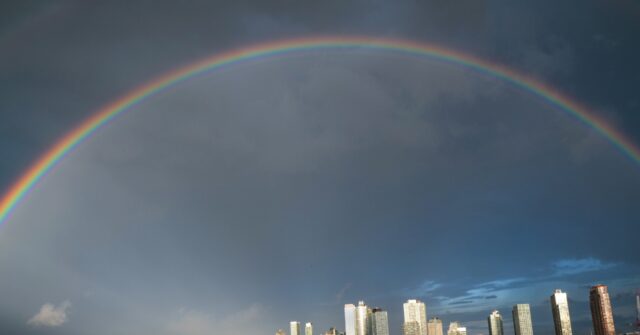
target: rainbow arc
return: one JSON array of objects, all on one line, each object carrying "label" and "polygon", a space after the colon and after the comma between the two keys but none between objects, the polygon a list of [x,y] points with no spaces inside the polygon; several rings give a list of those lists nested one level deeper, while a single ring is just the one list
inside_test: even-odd
[{"label": "rainbow arc", "polygon": [[6,222],[11,212],[17,205],[37,184],[39,180],[70,152],[99,129],[107,124],[119,115],[133,109],[135,105],[188,79],[228,66],[267,57],[274,57],[285,54],[317,50],[366,49],[378,51],[388,51],[428,58],[460,66],[496,78],[537,96],[563,111],[573,116],[579,121],[592,128],[603,136],[621,152],[635,163],[640,163],[640,151],[629,139],[584,107],[552,87],[502,65],[438,46],[405,40],[363,37],[318,37],[314,38],[291,39],[255,45],[215,55],[168,73],[137,88],[99,110],[63,137],[29,167],[0,199],[0,225]]}]

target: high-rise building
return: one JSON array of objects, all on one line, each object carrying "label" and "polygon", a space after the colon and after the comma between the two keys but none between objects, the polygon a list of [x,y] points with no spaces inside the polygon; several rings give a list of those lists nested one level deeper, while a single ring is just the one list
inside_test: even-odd
[{"label": "high-rise building", "polygon": [[615,329],[612,310],[607,286],[602,284],[591,287],[590,292],[590,305],[595,335],[615,335]]},{"label": "high-rise building", "polygon": [[459,322],[455,321],[450,323],[447,335],[467,335],[467,331],[465,326],[464,328]]},{"label": "high-rise building", "polygon": [[326,335],[344,335],[344,333],[340,333],[336,328],[332,327],[329,330],[323,334]]},{"label": "high-rise building", "polygon": [[512,312],[515,335],[533,335],[530,307],[529,304],[518,304],[513,307]]},{"label": "high-rise building", "polygon": [[427,335],[427,324],[426,307],[424,303],[418,300],[412,299],[403,304],[404,314],[404,322],[403,327],[404,335]]},{"label": "high-rise building", "polygon": [[402,331],[403,335],[418,335],[420,332],[420,327],[419,322],[415,321],[411,321],[407,322],[404,322],[402,326]]},{"label": "high-rise building", "polygon": [[555,331],[556,335],[572,335],[572,331],[569,308],[567,294],[558,289],[557,288],[553,294],[550,298],[551,307],[553,315]]},{"label": "high-rise building", "polygon": [[282,329],[280,329],[276,331],[275,335],[286,335],[286,332]]},{"label": "high-rise building", "polygon": [[291,321],[290,324],[290,335],[301,335],[301,323],[297,321]]},{"label": "high-rise building", "polygon": [[636,307],[637,311],[636,324],[637,329],[640,330],[640,290],[638,290],[636,294]]},{"label": "high-rise building", "polygon": [[443,329],[442,320],[436,317],[432,317],[434,318],[429,319],[427,323],[427,331],[428,335],[443,335]]},{"label": "high-rise building", "polygon": [[307,322],[305,325],[305,335],[313,335],[313,326],[311,322]]},{"label": "high-rise building", "polygon": [[355,305],[351,304],[346,304],[344,308],[345,318],[345,331],[346,335],[356,335],[356,309]]},{"label": "high-rise building", "polygon": [[494,310],[487,318],[489,330],[489,335],[503,335],[503,323],[502,318],[498,311]]},{"label": "high-rise building", "polygon": [[346,335],[371,335],[371,324],[370,319],[371,309],[368,308],[363,301],[359,301],[358,306],[351,304],[345,304],[345,325]]},{"label": "high-rise building", "polygon": [[371,327],[370,321],[370,317],[371,311],[368,307],[363,301],[359,301],[358,305],[356,308],[356,335],[371,335],[370,327]]},{"label": "high-rise building", "polygon": [[371,335],[389,335],[388,316],[387,312],[379,308],[374,308],[371,312]]}]

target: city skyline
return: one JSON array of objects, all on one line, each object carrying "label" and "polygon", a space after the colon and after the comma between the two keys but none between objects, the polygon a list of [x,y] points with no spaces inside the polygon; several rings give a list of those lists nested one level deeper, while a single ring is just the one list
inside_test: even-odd
[{"label": "city skyline", "polygon": [[[353,329],[354,333],[366,335],[384,335],[395,334],[394,330],[389,331],[387,311],[379,307],[370,308],[360,299],[357,307],[353,304],[344,304],[344,321],[345,329]],[[593,327],[591,331],[597,335],[616,335],[614,327],[613,312],[606,285],[598,284],[589,288],[589,302]],[[569,307],[569,299],[566,293],[559,289],[555,289],[550,298],[549,314],[553,316],[556,332],[571,333],[571,313]],[[426,316],[426,303],[416,299],[408,299],[403,305],[402,326],[395,330],[398,334],[407,335],[420,333],[420,320]],[[513,324],[513,335],[531,335],[540,333],[534,332],[530,303],[519,303],[512,306],[512,319],[506,321]],[[505,331],[505,322],[498,310],[493,310],[486,319],[486,330],[489,335],[503,335],[510,332]],[[433,316],[427,320],[426,335],[443,335],[443,323],[439,316]],[[467,335],[468,333],[462,322],[456,320],[450,322],[446,335]],[[629,329],[626,333],[636,335],[640,333],[640,327]],[[362,321],[358,321],[358,308],[363,312],[359,313],[365,317]],[[331,326],[330,329],[332,333],[340,334],[336,327]],[[640,301],[640,292],[635,296],[636,301]],[[640,302],[636,308],[640,316]],[[377,325],[383,325],[381,333]],[[477,331],[469,335],[484,333]]]}]

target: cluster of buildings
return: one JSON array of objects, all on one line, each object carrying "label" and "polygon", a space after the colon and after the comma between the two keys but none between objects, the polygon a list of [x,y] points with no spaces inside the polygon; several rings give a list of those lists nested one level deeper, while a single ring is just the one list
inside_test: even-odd
[{"label": "cluster of buildings", "polygon": [[[334,328],[330,328],[328,332],[320,333],[322,335],[389,335],[388,312],[379,308],[370,308],[361,300],[357,305],[349,304],[344,305],[345,332],[340,332]],[[402,335],[444,335],[442,322],[437,316],[427,320],[426,307],[425,303],[415,299],[411,299],[403,304],[404,320],[402,324]],[[590,303],[593,326],[593,335],[616,335],[611,305],[607,285],[597,285],[590,288]],[[558,289],[550,297],[551,308],[556,335],[572,335],[571,321],[567,294]],[[516,304],[512,309],[512,316],[515,335],[533,335],[531,313],[529,304]],[[488,331],[489,335],[504,335],[503,319],[499,311],[495,310],[487,317]],[[450,323],[446,335],[467,335],[467,328],[455,321]],[[290,335],[302,335],[301,322],[293,321],[290,324]],[[313,323],[307,322],[304,328],[304,335],[313,335]],[[638,320],[640,320],[640,292],[637,298]],[[275,335],[287,335],[284,330],[278,330]]]}]

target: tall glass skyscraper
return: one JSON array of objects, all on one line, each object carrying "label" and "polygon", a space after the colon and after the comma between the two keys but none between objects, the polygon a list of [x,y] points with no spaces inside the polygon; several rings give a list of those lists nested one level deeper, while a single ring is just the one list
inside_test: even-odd
[{"label": "tall glass skyscraper", "polygon": [[368,308],[363,301],[359,301],[358,306],[354,306],[353,304],[345,304],[345,327],[346,335],[371,335],[371,323],[370,321],[371,309]]},{"label": "tall glass skyscraper", "polygon": [[595,335],[615,335],[615,329],[612,310],[607,286],[603,285],[597,285],[590,288],[590,305]]},{"label": "tall glass skyscraper", "polygon": [[529,304],[518,304],[513,307],[512,313],[515,335],[533,335],[531,316],[530,308]]},{"label": "tall glass skyscraper", "polygon": [[556,335],[572,335],[572,330],[570,318],[569,307],[566,293],[565,293],[558,289],[556,289],[554,293],[550,298],[550,301],[553,315],[555,330]]},{"label": "tall glass skyscraper", "polygon": [[291,321],[290,324],[290,335],[301,335],[301,329],[300,331],[301,326],[300,322],[296,321]]},{"label": "tall glass skyscraper", "polygon": [[371,325],[372,335],[389,335],[388,316],[387,312],[379,308],[374,308],[371,313]]},{"label": "tall glass skyscraper", "polygon": [[502,318],[498,311],[494,310],[489,316],[487,319],[488,323],[489,331],[489,335],[503,335],[503,323]]},{"label": "tall glass skyscraper", "polygon": [[434,318],[429,319],[427,325],[427,331],[428,335],[443,335],[443,329],[442,320],[436,317],[432,317]]},{"label": "tall glass skyscraper", "polygon": [[305,325],[305,335],[313,335],[313,326],[311,322],[307,322]]},{"label": "tall glass skyscraper", "polygon": [[403,327],[404,335],[427,335],[427,325],[426,306],[422,301],[411,299],[403,304],[404,314],[404,322]]},{"label": "tall glass skyscraper", "polygon": [[345,334],[348,335],[356,335],[356,309],[355,305],[351,304],[346,304],[344,308],[345,318]]},{"label": "tall glass skyscraper", "polygon": [[370,325],[370,317],[371,311],[366,305],[363,301],[359,301],[358,305],[356,308],[356,335],[371,335]]}]

